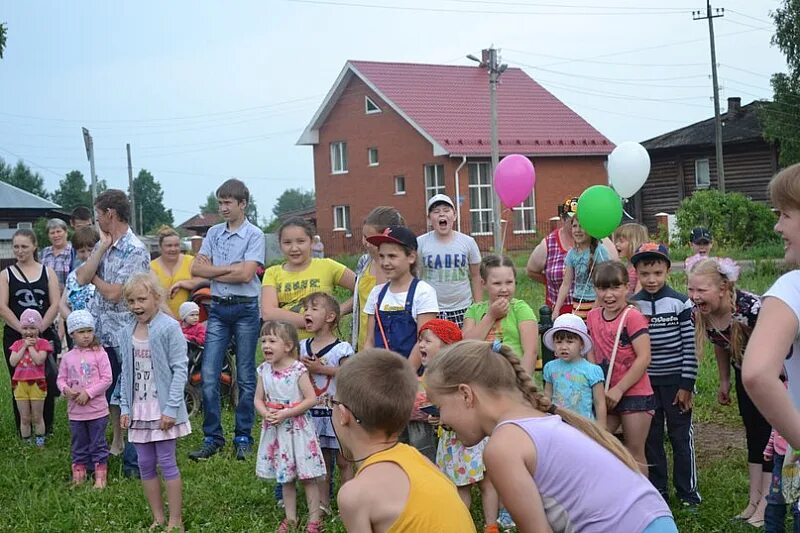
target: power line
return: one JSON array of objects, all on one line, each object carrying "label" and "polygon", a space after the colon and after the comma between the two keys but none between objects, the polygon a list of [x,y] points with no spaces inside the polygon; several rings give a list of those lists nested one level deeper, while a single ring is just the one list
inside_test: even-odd
[{"label": "power line", "polygon": [[6,153],[31,166],[41,169],[57,176],[60,178],[64,176],[50,168],[40,165],[31,160],[19,155],[4,148],[0,147],[0,151]]},{"label": "power line", "polygon": [[647,11],[655,11],[660,12],[667,11],[671,12],[691,10],[691,7],[650,7],[618,6],[582,4],[559,4],[532,2],[526,2],[479,0],[446,0],[446,1],[469,4],[500,5],[531,7],[547,7],[575,9],[613,9],[624,10]]},{"label": "power line", "polygon": [[727,12],[749,19],[759,22],[772,25],[775,21],[763,19],[738,11],[734,9],[729,9],[728,7]]}]

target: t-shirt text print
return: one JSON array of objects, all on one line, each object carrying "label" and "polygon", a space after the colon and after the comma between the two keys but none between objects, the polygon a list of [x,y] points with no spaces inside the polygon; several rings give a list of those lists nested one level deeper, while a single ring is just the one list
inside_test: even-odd
[{"label": "t-shirt text print", "polygon": [[133,386],[134,388],[134,402],[147,402],[157,398],[157,394],[153,372],[153,365],[149,343],[139,343],[135,342],[133,350],[134,358],[134,367],[135,373]]},{"label": "t-shirt text print", "polygon": [[309,292],[315,292],[321,289],[322,285],[320,278],[313,278],[311,279],[306,279],[282,282],[276,282],[275,286],[279,301],[288,301],[296,303],[288,310],[295,312],[302,312],[303,308],[302,303],[302,298],[308,295]]}]

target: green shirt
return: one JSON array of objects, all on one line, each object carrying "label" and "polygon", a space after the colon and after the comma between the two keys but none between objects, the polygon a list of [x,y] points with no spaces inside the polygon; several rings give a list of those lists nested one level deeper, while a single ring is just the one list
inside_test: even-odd
[{"label": "green shirt", "polygon": [[[524,321],[536,321],[535,315],[532,309],[525,301],[517,299],[512,299],[510,303],[507,315],[500,322],[500,332],[496,332],[496,325],[493,326],[486,338],[487,341],[492,341],[497,338],[504,344],[508,345],[520,358],[523,354],[519,330],[519,324]],[[489,306],[489,301],[485,301],[472,304],[465,313],[465,319],[468,318],[472,320],[477,324],[487,314]]]}]

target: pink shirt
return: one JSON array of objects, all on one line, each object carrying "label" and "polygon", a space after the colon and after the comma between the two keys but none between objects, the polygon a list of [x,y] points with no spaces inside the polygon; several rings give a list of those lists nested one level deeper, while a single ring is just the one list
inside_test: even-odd
[{"label": "pink shirt", "polygon": [[95,420],[109,414],[108,404],[106,400],[105,393],[112,383],[112,374],[108,355],[102,347],[87,348],[83,349],[75,347],[64,355],[61,361],[57,379],[57,387],[61,391],[68,387],[73,390],[86,391],[90,399],[85,405],[80,405],[73,400],[69,400],[67,410],[69,419],[78,421],[83,420]]},{"label": "pink shirt", "polygon": [[[632,343],[639,335],[648,334],[649,321],[637,308],[632,308],[627,314],[622,332],[613,370],[611,376],[610,384],[612,388],[628,373],[636,358]],[[610,362],[618,327],[624,311],[610,321],[604,318],[602,308],[595,308],[589,312],[586,321],[594,346],[595,362],[602,365]],[[653,391],[646,371],[640,380],[628,389],[622,396],[643,396],[652,395]]]},{"label": "pink shirt", "polygon": [[190,341],[202,346],[205,344],[206,332],[206,326],[201,322],[196,323],[195,325],[189,326],[185,322],[181,322],[181,327],[185,338]]},{"label": "pink shirt", "polygon": [[[24,354],[15,367],[12,382],[32,382],[45,379],[45,368],[44,363],[40,364],[36,364],[31,357],[28,349]],[[35,351],[43,351],[49,353],[53,351],[51,344],[46,340],[42,338],[38,338],[34,346]],[[19,352],[25,345],[25,339],[19,339],[11,345],[11,352]]]}]

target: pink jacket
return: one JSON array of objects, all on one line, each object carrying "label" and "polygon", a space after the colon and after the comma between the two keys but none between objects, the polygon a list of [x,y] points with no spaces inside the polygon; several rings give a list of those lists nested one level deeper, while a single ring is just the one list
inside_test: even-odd
[{"label": "pink jacket", "polygon": [[201,321],[192,326],[188,326],[183,322],[181,322],[181,327],[185,338],[190,341],[202,346],[205,344],[206,332],[206,326]]},{"label": "pink jacket", "polygon": [[68,387],[79,392],[85,390],[90,399],[85,405],[79,405],[75,400],[68,400],[68,416],[70,420],[94,420],[108,415],[109,411],[105,393],[112,383],[112,373],[108,355],[102,347],[83,349],[75,347],[64,355],[60,364],[57,380],[57,387],[63,393],[64,389]]}]

